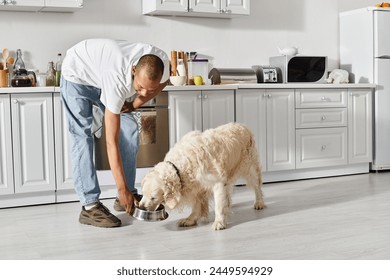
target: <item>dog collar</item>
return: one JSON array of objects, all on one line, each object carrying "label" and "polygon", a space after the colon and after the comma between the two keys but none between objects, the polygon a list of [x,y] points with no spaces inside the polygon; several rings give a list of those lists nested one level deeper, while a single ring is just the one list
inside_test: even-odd
[{"label": "dog collar", "polygon": [[180,174],[180,172],[176,165],[170,161],[166,161],[166,163],[168,163],[175,169],[176,173],[179,178],[181,184],[182,186],[182,180]]}]

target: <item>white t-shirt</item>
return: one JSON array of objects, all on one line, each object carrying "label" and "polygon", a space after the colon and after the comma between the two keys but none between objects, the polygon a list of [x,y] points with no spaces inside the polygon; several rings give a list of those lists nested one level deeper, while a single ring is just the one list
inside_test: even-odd
[{"label": "white t-shirt", "polygon": [[77,44],[68,50],[62,66],[62,76],[67,80],[74,83],[93,86],[101,89],[101,95],[100,99],[107,109],[116,114],[119,114],[125,100],[129,98],[136,93],[133,87],[131,71],[133,66],[135,66],[143,55],[150,54],[158,56],[164,62],[164,72],[160,83],[162,83],[169,79],[169,59],[166,53],[158,48],[148,44],[138,43],[131,43],[124,41],[117,41],[109,39],[88,39]]}]

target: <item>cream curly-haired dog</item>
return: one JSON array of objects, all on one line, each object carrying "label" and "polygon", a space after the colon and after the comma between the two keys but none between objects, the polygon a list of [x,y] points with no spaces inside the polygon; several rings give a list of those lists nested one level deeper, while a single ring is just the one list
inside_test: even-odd
[{"label": "cream curly-haired dog", "polygon": [[209,198],[213,193],[215,204],[215,219],[212,228],[216,230],[226,229],[227,219],[231,206],[231,195],[234,184],[239,177],[245,178],[248,186],[254,189],[255,195],[254,209],[259,210],[265,206],[263,200],[261,188],[262,182],[261,171],[254,139],[252,134],[246,126],[236,123],[230,123],[202,132],[196,131],[186,134],[166,155],[164,161],[157,164],[144,178],[141,183],[143,196],[140,202],[140,207],[150,210],[156,210],[160,203],[172,209],[179,206],[192,205],[192,211],[189,217],[178,221],[178,226],[194,226],[201,217],[208,217],[209,209],[208,202]]}]

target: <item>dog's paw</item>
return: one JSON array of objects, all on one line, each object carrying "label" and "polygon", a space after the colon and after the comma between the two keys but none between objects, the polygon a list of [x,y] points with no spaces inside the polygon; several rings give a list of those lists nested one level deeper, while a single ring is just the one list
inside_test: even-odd
[{"label": "dog's paw", "polygon": [[259,210],[263,209],[264,207],[265,209],[265,205],[263,201],[258,201],[254,203],[254,209]]},{"label": "dog's paw", "polygon": [[179,223],[177,223],[179,227],[188,227],[193,226],[197,224],[196,221],[197,220],[194,220],[186,218],[187,219],[182,219],[177,222]]},{"label": "dog's paw", "polygon": [[219,221],[215,221],[212,226],[212,229],[217,230],[221,230],[226,229],[226,223]]}]

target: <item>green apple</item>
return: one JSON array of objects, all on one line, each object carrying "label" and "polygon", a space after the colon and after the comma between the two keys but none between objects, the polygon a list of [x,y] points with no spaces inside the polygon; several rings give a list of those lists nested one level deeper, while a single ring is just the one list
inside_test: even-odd
[{"label": "green apple", "polygon": [[202,76],[196,76],[192,77],[194,78],[194,84],[197,85],[201,85],[203,84],[203,80]]}]

